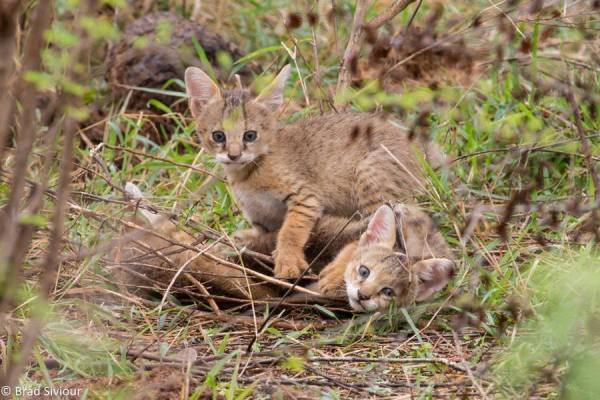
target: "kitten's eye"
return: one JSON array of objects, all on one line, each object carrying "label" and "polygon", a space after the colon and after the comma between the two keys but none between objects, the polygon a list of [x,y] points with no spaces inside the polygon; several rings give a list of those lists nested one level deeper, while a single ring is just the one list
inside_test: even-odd
[{"label": "kitten's eye", "polygon": [[394,295],[394,290],[388,287],[385,287],[380,290],[380,292],[381,294],[387,297],[393,297]]},{"label": "kitten's eye", "polygon": [[245,132],[244,131],[243,140],[245,142],[252,142],[256,140],[257,138],[257,132],[253,130],[249,130]]},{"label": "kitten's eye", "polygon": [[212,132],[212,140],[218,143],[222,143],[226,141],[226,136],[224,132],[222,131],[216,131]]},{"label": "kitten's eye", "polygon": [[365,279],[370,275],[370,271],[369,268],[363,265],[360,265],[358,271],[359,274],[361,278]]}]

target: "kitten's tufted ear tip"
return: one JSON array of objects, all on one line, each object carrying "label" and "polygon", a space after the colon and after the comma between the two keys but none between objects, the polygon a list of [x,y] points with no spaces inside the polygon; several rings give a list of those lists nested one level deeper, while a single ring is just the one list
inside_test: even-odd
[{"label": "kitten's tufted ear tip", "polygon": [[213,80],[202,69],[195,67],[188,67],[184,72],[186,91],[189,97],[189,105],[193,116],[198,116],[203,106],[215,98],[220,96],[220,90]]},{"label": "kitten's tufted ear tip", "polygon": [[274,79],[258,96],[255,101],[262,104],[268,108],[275,109],[279,108],[283,102],[283,94],[287,80],[288,80],[291,72],[290,64],[286,64],[280,71]]},{"label": "kitten's tufted ear tip", "polygon": [[201,69],[196,67],[190,66],[191,67],[187,67],[184,74],[185,78],[185,81],[188,82],[189,80],[194,78],[194,75],[201,74],[205,73]]},{"label": "kitten's tufted ear tip", "polygon": [[391,249],[394,248],[396,240],[396,223],[394,211],[388,205],[382,205],[372,216],[366,231],[360,238],[359,245],[363,247],[367,247],[373,245],[379,245],[387,247]]},{"label": "kitten's tufted ear tip", "polygon": [[186,89],[191,96],[199,87],[199,85],[209,83],[214,83],[210,77],[201,69],[197,67],[187,67],[184,74],[184,78],[186,86]]}]

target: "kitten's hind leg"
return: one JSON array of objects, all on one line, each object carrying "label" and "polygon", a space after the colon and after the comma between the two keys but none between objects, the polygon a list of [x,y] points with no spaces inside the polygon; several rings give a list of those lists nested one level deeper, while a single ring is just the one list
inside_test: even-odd
[{"label": "kitten's hind leg", "polygon": [[[134,270],[135,274],[147,277],[166,286],[177,276],[176,284],[184,280],[185,272],[190,274],[200,280],[213,290],[237,297],[258,299],[275,296],[279,293],[264,283],[260,283],[247,274],[226,264],[236,264],[238,260],[234,257],[235,253],[231,248],[223,244],[204,244],[200,247],[197,240],[193,236],[181,229],[166,216],[154,213],[145,209],[140,208],[135,220],[143,229],[133,229],[140,236],[137,240],[125,244],[120,250],[115,253],[119,255],[116,265]],[[134,191],[130,188],[136,200],[141,201]],[[139,221],[141,216],[147,221]],[[210,253],[212,257],[204,253]]]}]

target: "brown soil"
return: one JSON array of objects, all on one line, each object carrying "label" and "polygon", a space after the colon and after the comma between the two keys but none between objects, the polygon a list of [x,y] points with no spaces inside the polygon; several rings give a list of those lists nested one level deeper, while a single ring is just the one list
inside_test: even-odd
[{"label": "brown soil", "polygon": [[[106,60],[106,76],[111,88],[113,97],[117,99],[124,98],[131,89],[122,86],[162,89],[170,79],[183,79],[185,68],[189,66],[201,66],[194,47],[193,38],[197,40],[204,50],[208,59],[217,73],[219,80],[228,78],[217,67],[217,54],[221,52],[227,53],[234,61],[243,56],[242,52],[230,41],[200,25],[171,12],[155,12],[135,20],[124,28],[123,38],[109,50]],[[127,107],[133,110],[144,109],[148,100],[154,98],[169,105],[179,98],[140,91],[134,91]],[[180,87],[175,86],[167,89],[181,91]],[[248,74],[249,70],[245,69],[240,74]]]}]

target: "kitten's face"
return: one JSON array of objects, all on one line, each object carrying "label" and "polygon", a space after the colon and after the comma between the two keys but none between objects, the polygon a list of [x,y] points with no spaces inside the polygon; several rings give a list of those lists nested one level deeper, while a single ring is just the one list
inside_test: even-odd
[{"label": "kitten's face", "polygon": [[348,266],[345,272],[345,280],[349,302],[353,309],[359,311],[371,311],[387,309],[393,300],[397,305],[404,306],[414,302],[416,298],[416,278],[411,273],[406,261],[406,257],[400,253],[396,253],[391,249],[385,246],[374,245],[357,250],[357,256]]},{"label": "kitten's face", "polygon": [[346,267],[344,278],[349,302],[353,309],[357,311],[366,311],[385,310],[393,300],[401,307],[423,300],[445,287],[452,276],[454,271],[454,261],[441,258],[431,258],[413,263],[402,253],[396,251],[396,218],[390,206],[381,206],[373,216],[366,231],[361,237],[354,257]]},{"label": "kitten's face", "polygon": [[283,89],[289,73],[289,67],[286,66],[269,86],[255,99],[251,99],[249,92],[238,89],[222,92],[210,78],[200,69],[191,67],[186,70],[186,87],[190,100],[190,108],[197,124],[197,132],[204,148],[208,153],[213,154],[218,162],[228,165],[242,166],[252,162],[269,152],[274,136],[277,132],[277,110],[283,101]]}]

